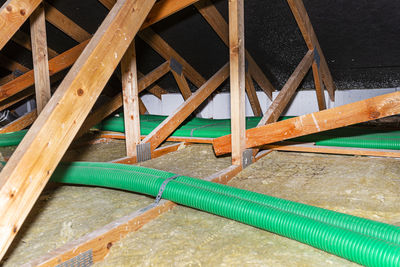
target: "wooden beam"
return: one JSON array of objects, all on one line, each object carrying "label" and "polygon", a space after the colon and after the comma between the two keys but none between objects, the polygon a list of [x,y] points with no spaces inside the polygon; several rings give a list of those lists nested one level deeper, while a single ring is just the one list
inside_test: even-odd
[{"label": "wooden beam", "polygon": [[146,90],[161,100],[162,99],[162,95],[164,94],[168,94],[168,91],[167,91],[159,86],[157,85],[155,85]]},{"label": "wooden beam", "polygon": [[80,43],[85,41],[91,38],[91,34],[90,34],[85,30],[66,16],[48,3],[44,2],[46,19],[47,21],[62,31],[76,41]]},{"label": "wooden beam", "polygon": [[246,85],[245,87],[248,98],[253,112],[254,116],[262,116],[262,110],[259,101],[256,91],[254,87],[253,80],[250,73],[248,72],[246,72],[245,81]]},{"label": "wooden beam", "polygon": [[146,138],[142,140],[142,143],[151,143],[151,150],[154,150],[160,144],[198,107],[202,104],[204,100],[222,84],[227,78],[229,74],[229,64],[226,64],[215,74],[201,87],[193,94],[173,113],[167,118],[150,133]]},{"label": "wooden beam", "polygon": [[18,131],[22,130],[26,128],[34,122],[37,117],[37,114],[36,109],[24,115],[13,121],[7,125],[1,128],[0,129],[0,134],[2,133],[6,133]]},{"label": "wooden beam", "polygon": [[302,34],[305,41],[309,50],[313,50],[316,49],[320,59],[320,68],[323,81],[328,91],[331,100],[334,101],[335,97],[335,93],[336,87],[334,83],[327,63],[321,48],[319,44],[318,40],[302,0],[287,0],[293,14]]},{"label": "wooden beam", "polygon": [[4,255],[8,247],[20,228],[24,220],[68,147],[72,141],[97,98],[118,64],[126,50],[136,34],[156,0],[139,0],[135,1],[119,0],[107,16],[91,40],[29,131],[16,150],[0,174],[0,258]]},{"label": "wooden beam", "polygon": [[12,72],[17,71],[24,72],[29,71],[29,68],[28,68],[21,64],[7,57],[2,54],[0,54],[0,62],[2,63],[1,67],[6,69]]},{"label": "wooden beam", "polygon": [[140,133],[139,101],[138,91],[137,72],[136,62],[135,41],[133,40],[121,61],[122,83],[123,100],[124,114],[124,119],[126,142],[126,149],[128,157],[132,157],[137,155],[136,146],[141,142]]},{"label": "wooden beam", "polygon": [[306,53],[306,54],[286,83],[268,109],[259,123],[258,126],[264,125],[269,123],[276,122],[281,114],[289,103],[301,82],[302,81],[312,65],[314,52],[311,50]]},{"label": "wooden beam", "polygon": [[[393,115],[400,113],[400,91],[371,98],[353,103],[301,116],[286,120],[257,127],[246,131],[246,148],[255,147],[280,141],[324,131],[373,120]],[[230,135],[214,139],[213,143],[215,154],[220,155],[230,152]]]},{"label": "wooden beam", "polygon": [[43,5],[39,5],[37,9],[33,12],[30,18],[30,25],[32,45],[32,50],[34,73],[35,89],[37,112],[39,115],[51,97],[51,89],[49,71],[48,57],[47,50],[47,40],[44,9]]},{"label": "wooden beam", "polygon": [[5,45],[22,25],[36,8],[41,2],[41,0],[9,0],[4,3],[0,9],[0,51]]},{"label": "wooden beam", "polygon": [[[163,213],[167,212],[178,205],[168,200],[161,200],[157,206],[152,204],[127,216],[121,218],[107,225],[100,229],[88,234],[36,259],[28,263],[27,266],[38,266],[42,267],[47,266],[53,266],[58,265],[89,250],[92,250],[94,263],[101,261],[107,256],[112,246],[127,235],[127,234],[138,230],[147,223],[155,219]],[[231,166],[208,177],[204,178],[204,180],[225,184],[241,171],[241,166]]]},{"label": "wooden beam", "polygon": [[232,137],[231,141],[232,159],[232,165],[242,165],[243,161],[243,154],[245,147],[245,77],[244,32],[244,4],[243,0],[231,0],[229,3],[229,40],[230,62],[230,81],[231,115],[231,129]]},{"label": "wooden beam", "polygon": [[[49,72],[51,76],[69,67],[74,64],[76,60],[79,56],[89,41],[86,41],[72,48],[52,59],[48,61],[49,65]],[[0,86],[0,101],[5,99],[32,86],[35,82],[34,77],[34,72],[35,71],[31,70],[18,77],[6,84]]]},{"label": "wooden beam", "polygon": [[[19,45],[25,48],[29,51],[32,51],[30,36],[19,30],[14,35],[11,40],[18,44]],[[55,57],[59,54],[57,52],[50,48],[48,48],[48,54],[50,59]]]},{"label": "wooden beam", "polygon": [[276,144],[266,145],[261,148],[279,151],[301,152],[312,153],[334,154],[347,155],[370,156],[379,157],[383,157],[400,158],[400,150],[378,149],[358,148],[348,147],[318,146],[311,143],[301,143],[285,142],[281,142]]},{"label": "wooden beam", "polygon": [[142,39],[151,47],[161,56],[165,59],[169,60],[173,58],[182,65],[182,72],[195,86],[199,87],[203,85],[206,80],[182,57],[160,36],[151,29],[147,27],[147,29],[141,31],[138,35]]},{"label": "wooden beam", "polygon": [[[210,25],[225,44],[225,45],[229,47],[229,27],[227,23],[223,17],[212,3],[211,1],[207,0],[203,0],[194,4],[200,13]],[[272,100],[272,93],[275,89],[260,68],[247,50],[245,50],[245,55],[249,65],[249,70],[252,76],[257,83],[270,99]]]},{"label": "wooden beam", "polygon": [[326,104],[324,92],[324,85],[321,78],[320,69],[317,63],[314,59],[312,66],[314,81],[316,93],[318,105],[320,111],[326,109]]},{"label": "wooden beam", "polygon": [[179,74],[172,69],[171,68],[171,73],[172,73],[180,91],[182,95],[184,100],[187,100],[192,94],[192,93],[187,82],[185,77],[183,74],[183,72]]}]

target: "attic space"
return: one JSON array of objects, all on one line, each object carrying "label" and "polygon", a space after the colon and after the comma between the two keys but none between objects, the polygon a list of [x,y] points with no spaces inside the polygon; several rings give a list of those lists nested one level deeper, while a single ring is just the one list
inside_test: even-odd
[{"label": "attic space", "polygon": [[400,266],[400,52],[398,48],[400,27],[399,3],[395,1],[225,0],[6,0],[0,2],[0,266],[342,266]]}]

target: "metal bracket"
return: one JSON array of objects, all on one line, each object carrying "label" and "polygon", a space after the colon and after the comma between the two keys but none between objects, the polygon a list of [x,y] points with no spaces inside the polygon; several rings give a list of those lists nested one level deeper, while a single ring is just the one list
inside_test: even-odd
[{"label": "metal bracket", "polygon": [[243,158],[242,163],[243,169],[247,167],[253,163],[253,149],[247,149],[245,150],[244,150],[243,154]]},{"label": "metal bracket", "polygon": [[183,74],[182,73],[183,67],[177,60],[172,57],[170,59],[170,68],[179,75]]},{"label": "metal bracket", "polygon": [[11,73],[16,77],[18,77],[24,74],[25,73],[20,70],[16,69]]},{"label": "metal bracket", "polygon": [[92,266],[93,264],[93,252],[91,248],[90,250],[89,250],[78,255],[58,265],[55,266],[57,267],[83,267]]},{"label": "metal bracket", "polygon": [[165,180],[164,181],[160,188],[155,200],[154,204],[157,206],[160,201],[162,197],[163,191],[165,190],[166,186],[170,181],[175,179],[181,176],[182,175],[176,175],[171,177],[170,177]]},{"label": "metal bracket", "polygon": [[316,63],[318,68],[320,67],[320,56],[316,47],[314,47],[314,59]]},{"label": "metal bracket", "polygon": [[140,162],[146,161],[151,159],[151,144],[149,143],[142,143],[144,144],[139,144],[136,146],[137,152],[137,160],[138,164]]}]

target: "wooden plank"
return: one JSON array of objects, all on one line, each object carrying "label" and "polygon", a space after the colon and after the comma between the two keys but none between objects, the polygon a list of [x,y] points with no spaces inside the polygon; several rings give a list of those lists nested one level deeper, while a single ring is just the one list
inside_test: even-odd
[{"label": "wooden plank", "polygon": [[334,83],[327,63],[321,48],[319,44],[318,40],[302,0],[287,0],[293,14],[302,34],[305,41],[309,50],[316,49],[318,53],[320,60],[320,68],[322,76],[323,81],[328,91],[331,100],[334,101],[336,87]]},{"label": "wooden plank", "polygon": [[46,19],[47,21],[62,31],[76,41],[80,43],[87,40],[91,38],[91,34],[90,34],[85,30],[62,13],[56,9],[56,8],[45,2],[44,1]]},{"label": "wooden plank", "polygon": [[303,143],[295,144],[291,142],[280,142],[282,143],[267,145],[263,146],[263,149],[267,149],[279,151],[303,152],[310,153],[336,154],[345,155],[369,156],[382,157],[400,158],[400,150],[378,149],[357,148],[347,147],[335,147],[319,146],[309,143]]},{"label": "wooden plank", "polygon": [[6,69],[12,72],[16,71],[24,72],[29,71],[29,68],[28,68],[21,64],[1,54],[0,55],[0,62],[2,63],[1,67]]},{"label": "wooden plank", "polygon": [[[81,53],[89,41],[86,41],[72,48],[52,59],[48,61],[49,65],[49,72],[51,76],[69,67],[74,63]],[[35,84],[34,75],[34,71],[32,70],[18,77],[6,84],[0,86],[0,102],[7,98],[30,87]]]},{"label": "wooden plank", "polygon": [[49,71],[48,57],[47,50],[47,40],[44,8],[42,4],[31,14],[30,20],[30,25],[32,45],[32,52],[34,72],[35,89],[37,112],[39,115],[51,97],[51,89]]},{"label": "wooden plank", "polygon": [[13,121],[7,125],[1,128],[0,129],[0,134],[3,133],[7,133],[12,132],[19,131],[24,129],[33,123],[37,117],[37,113],[36,110],[34,110],[24,115]]},{"label": "wooden plank", "polygon": [[155,85],[151,87],[146,90],[161,100],[163,94],[168,94],[168,91],[167,91],[159,86],[157,85]]},{"label": "wooden plank", "polygon": [[[194,4],[200,13],[210,25],[225,44],[225,45],[229,46],[229,27],[227,23],[223,17],[212,3],[211,1],[207,0],[203,0]],[[272,93],[275,89],[252,57],[250,53],[245,49],[245,55],[249,65],[249,70],[252,76],[257,83],[270,99],[272,100]]]},{"label": "wooden plank", "polygon": [[215,74],[189,98],[173,113],[167,118],[148,135],[141,143],[151,143],[151,150],[154,150],[160,144],[200,105],[202,104],[204,100],[222,84],[222,82],[226,80],[229,74],[229,64],[226,64]]},{"label": "wooden plank", "polygon": [[243,159],[243,154],[245,147],[245,77],[244,32],[244,5],[243,0],[233,0],[229,2],[229,40],[230,62],[230,95],[231,101],[231,129],[232,137],[231,141],[232,161],[232,165],[242,165]]},{"label": "wooden plank", "polygon": [[140,115],[144,115],[144,114],[148,113],[147,109],[142,100],[140,98],[138,99],[139,107],[139,111]]},{"label": "wooden plank", "polygon": [[97,98],[106,84],[154,3],[156,0],[139,0],[135,1],[119,0],[110,12],[101,25],[42,112],[16,150],[5,167],[0,174],[0,257],[2,257],[21,226],[24,220],[49,179],[52,173],[76,134]]},{"label": "wooden plank", "polygon": [[[286,120],[257,127],[246,131],[246,148],[255,147],[297,137],[351,125],[377,119],[393,115],[400,113],[400,92],[396,92],[371,98],[353,103],[309,114]],[[220,155],[230,152],[230,135],[214,139],[213,143],[215,154]]]},{"label": "wooden plank", "polygon": [[41,0],[9,0],[4,3],[0,9],[0,51],[22,25],[36,8],[41,2]]},{"label": "wooden plank", "polygon": [[[159,0],[153,7],[142,26],[141,29],[142,30],[159,21],[167,17],[172,14],[177,12],[200,0],[182,0],[178,1],[174,0]],[[114,4],[115,4],[116,0],[99,0],[106,8],[111,9]]]},{"label": "wooden plank", "polygon": [[253,112],[254,116],[262,116],[262,111],[256,91],[254,87],[253,80],[250,73],[248,72],[246,72],[245,81],[246,85],[245,87],[248,98]]},{"label": "wooden plank", "polygon": [[324,92],[324,86],[321,77],[320,70],[316,62],[314,61],[312,65],[313,74],[315,87],[318,105],[320,111],[326,109],[326,104]]},{"label": "wooden plank", "polygon": [[187,100],[192,94],[192,93],[187,82],[185,77],[183,74],[183,72],[179,74],[173,70],[171,68],[171,73],[172,73],[180,91],[182,95],[184,100]]},{"label": "wooden plank", "polygon": [[306,54],[286,83],[268,109],[259,123],[258,126],[264,125],[269,123],[276,122],[281,114],[289,103],[301,82],[309,70],[312,64],[313,60],[313,50],[309,50]]},{"label": "wooden plank", "polygon": [[173,58],[182,65],[182,69],[183,73],[195,86],[199,87],[203,85],[206,80],[181,56],[160,36],[153,31],[149,28],[141,31],[138,35],[142,39],[151,47],[161,56],[165,59],[169,60]]},{"label": "wooden plank", "polygon": [[[19,30],[14,35],[11,40],[30,51],[32,51],[30,36]],[[48,55],[50,59],[55,57],[59,54],[57,52],[50,48],[48,48]]]},{"label": "wooden plank", "polygon": [[124,115],[124,119],[126,142],[126,149],[128,157],[132,157],[137,155],[136,149],[136,145],[140,144],[141,139],[140,136],[140,123],[139,110],[138,81],[136,62],[135,41],[133,40],[121,61],[122,85],[123,99]]},{"label": "wooden plank", "polygon": [[[63,246],[24,265],[25,266],[38,266],[42,267],[47,266],[54,266],[60,264],[89,250],[93,250],[93,262],[95,263],[104,259],[106,255],[108,255],[110,248],[117,242],[123,238],[129,233],[136,231],[152,220],[156,219],[161,214],[168,211],[178,205],[168,200],[161,200],[158,206],[150,205],[144,208],[109,224],[100,229],[86,235]],[[205,178],[205,180],[225,184],[242,170],[240,166],[231,166],[219,172],[218,173]]]}]

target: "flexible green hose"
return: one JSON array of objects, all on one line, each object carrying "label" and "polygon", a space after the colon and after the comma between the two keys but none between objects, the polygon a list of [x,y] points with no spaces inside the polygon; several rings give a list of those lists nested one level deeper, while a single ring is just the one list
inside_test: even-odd
[{"label": "flexible green hose", "polygon": [[[385,239],[386,235],[379,237],[373,237],[367,232],[363,234],[341,227],[361,222],[367,227],[369,226],[363,222],[368,220],[346,215],[341,220],[349,220],[349,222],[342,222],[342,226],[334,226],[332,221],[322,222],[313,213],[300,215],[292,210],[296,208],[303,209],[308,205],[278,199],[271,202],[272,197],[243,190],[220,185],[188,177],[182,176],[169,182],[163,194],[163,198],[188,206],[229,218],[297,240],[358,263],[369,266],[400,266],[400,246]],[[52,180],[58,182],[93,185],[122,189],[155,196],[164,180],[175,174],[135,166],[104,163],[74,163],[66,165],[60,165],[52,176]],[[398,234],[400,227],[391,226],[386,229]],[[283,203],[283,208],[270,206],[270,202]],[[326,210],[316,208],[314,213],[322,213]],[[377,223],[370,221],[373,226]],[[354,227],[356,231],[360,227]],[[291,209],[286,208],[293,205]]]},{"label": "flexible green hose", "polygon": [[0,134],[0,147],[7,146],[14,146],[19,144],[25,135],[27,131],[28,130],[24,130],[20,131]]}]

